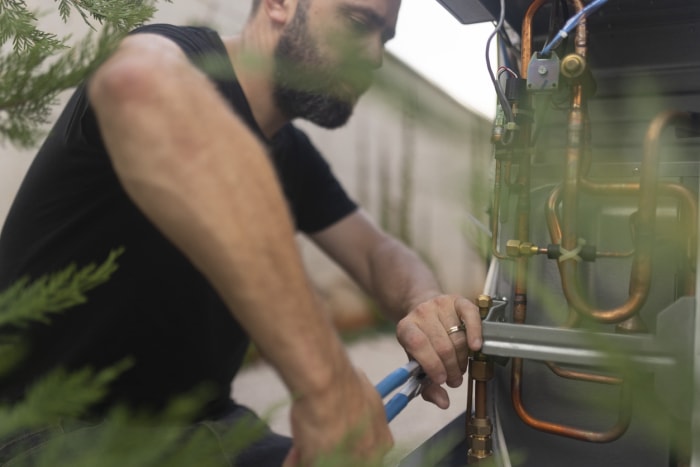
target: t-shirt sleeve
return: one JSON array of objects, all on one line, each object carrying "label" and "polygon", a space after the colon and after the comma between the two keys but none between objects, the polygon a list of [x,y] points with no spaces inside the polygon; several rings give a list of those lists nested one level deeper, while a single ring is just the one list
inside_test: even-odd
[{"label": "t-shirt sleeve", "polygon": [[[217,62],[217,55],[210,39],[206,36],[209,31],[205,28],[180,27],[166,24],[150,24],[134,29],[130,34],[146,33],[162,35],[176,43],[190,59],[193,63],[205,71],[209,68],[224,68],[221,64]],[[95,115],[87,96],[86,87],[83,83],[77,90],[72,100],[67,106],[72,112],[72,118],[68,128],[66,138],[76,144],[85,144],[98,147],[103,146]]]},{"label": "t-shirt sleeve", "polygon": [[137,28],[129,33],[134,34],[144,33],[160,35],[169,39],[177,44],[184,52],[187,56],[192,57],[200,54],[205,51],[202,47],[202,43],[196,33],[198,29],[186,27],[182,27],[166,24],[149,24]]},{"label": "t-shirt sleeve", "polygon": [[279,148],[279,141],[275,146],[274,155],[278,173],[282,179],[282,184],[293,214],[297,229],[310,235],[331,226],[356,210],[358,206],[348,195],[332,172],[331,167],[303,132],[295,128],[285,135],[286,144],[283,150]]}]

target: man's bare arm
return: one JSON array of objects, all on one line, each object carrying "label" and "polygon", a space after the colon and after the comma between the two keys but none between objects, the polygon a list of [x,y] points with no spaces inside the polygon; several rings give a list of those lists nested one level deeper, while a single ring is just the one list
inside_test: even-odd
[{"label": "man's bare arm", "polygon": [[[295,404],[309,420],[295,432],[295,444],[301,444],[302,457],[313,457],[315,452],[331,449],[339,436],[359,420],[359,413],[372,417],[368,432],[378,440],[364,446],[368,451],[391,440],[386,424],[376,419],[383,412],[378,397],[370,392],[372,386],[357,377],[333,328],[320,311],[302,265],[294,239],[294,229],[276,177],[261,144],[223,102],[211,82],[188,62],[182,51],[173,42],[158,36],[142,34],[127,37],[116,52],[95,74],[89,84],[89,94],[106,145],[117,174],[127,193],[147,216],[176,245],[210,281],[234,315],[278,371],[291,392],[299,398]],[[317,423],[319,432],[315,447],[312,443],[309,423]],[[341,397],[349,398],[355,414],[342,407]]]},{"label": "man's bare arm", "polygon": [[[397,338],[409,355],[417,360],[436,385],[431,386],[423,393],[425,398],[444,408],[449,404],[447,393],[437,385],[445,383],[453,387],[460,386],[466,366],[468,347],[477,350],[481,345],[481,322],[476,306],[464,298],[443,293],[434,275],[421,259],[401,242],[379,229],[361,210],[330,227],[312,236],[313,241],[339,263],[397,322]],[[465,323],[467,330],[466,334],[447,334],[447,330],[461,321]]]}]

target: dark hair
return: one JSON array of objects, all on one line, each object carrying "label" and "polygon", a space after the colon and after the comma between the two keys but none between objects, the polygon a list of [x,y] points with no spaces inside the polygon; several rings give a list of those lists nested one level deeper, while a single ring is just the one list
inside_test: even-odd
[{"label": "dark hair", "polygon": [[[251,16],[255,14],[260,6],[261,0],[252,0],[251,15]],[[304,1],[300,1],[301,4],[306,4],[309,2]]]}]

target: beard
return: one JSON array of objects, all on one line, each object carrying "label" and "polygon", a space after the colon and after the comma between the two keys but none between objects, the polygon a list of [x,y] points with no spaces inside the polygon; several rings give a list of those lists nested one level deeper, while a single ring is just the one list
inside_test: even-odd
[{"label": "beard", "polygon": [[331,129],[343,126],[351,117],[354,106],[359,98],[368,88],[371,83],[371,72],[365,67],[354,67],[333,65],[323,58],[316,43],[309,33],[306,20],[306,8],[301,1],[292,21],[283,32],[275,51],[275,64],[273,97],[278,108],[287,119],[303,118],[325,128]]}]

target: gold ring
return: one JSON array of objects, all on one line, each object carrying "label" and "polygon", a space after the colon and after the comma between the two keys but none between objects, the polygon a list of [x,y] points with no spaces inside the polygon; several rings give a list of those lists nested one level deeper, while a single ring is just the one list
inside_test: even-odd
[{"label": "gold ring", "polygon": [[447,334],[450,335],[457,332],[464,331],[466,328],[463,322],[459,325],[450,327],[451,328],[447,329]]}]

